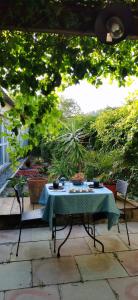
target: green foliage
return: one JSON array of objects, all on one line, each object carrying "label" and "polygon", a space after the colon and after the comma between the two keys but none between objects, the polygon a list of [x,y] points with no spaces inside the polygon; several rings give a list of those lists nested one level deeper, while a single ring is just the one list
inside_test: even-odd
[{"label": "green foliage", "polygon": [[42,139],[40,145],[40,150],[41,156],[45,162],[50,162],[52,158],[52,156],[54,149],[55,145],[55,141],[44,142],[46,141]]},{"label": "green foliage", "polygon": [[71,163],[67,158],[67,160],[65,159],[60,159],[60,160],[54,157],[53,158],[51,164],[51,165],[48,170],[48,172],[49,176],[48,174],[49,181],[50,181],[54,179],[61,177],[59,176],[63,176],[67,179],[71,179],[70,178],[74,173],[76,173],[76,169],[74,165],[72,164]]},{"label": "green foliage", "polygon": [[121,151],[117,150],[113,150],[109,152],[106,152],[98,150],[99,151],[92,151],[88,152],[87,159],[85,160],[85,164],[84,173],[85,173],[88,180],[92,180],[95,177],[100,177],[101,179],[101,181],[106,179],[107,181],[107,177],[111,177],[111,173],[115,173],[116,169],[118,169],[118,164],[121,164],[122,160],[122,155]]},{"label": "green foliage", "polygon": [[87,151],[83,144],[83,142],[87,134],[82,128],[77,129],[74,122],[69,125],[67,126],[64,125],[62,130],[62,134],[60,134],[56,140],[55,146],[53,150],[53,158],[51,162],[51,173],[55,173],[56,175],[58,172],[58,176],[64,176],[68,178],[74,174],[75,173],[81,171],[84,167],[84,162]]},{"label": "green foliage", "polygon": [[60,98],[59,110],[60,109],[62,116],[63,121],[67,118],[72,118],[70,117],[76,116],[81,114],[81,110],[78,104],[72,99],[65,99],[62,95]]},{"label": "green foliage", "polygon": [[[95,128],[96,132],[96,135],[94,148],[96,148],[96,152],[92,152],[93,158],[88,160],[89,172],[90,166],[93,171],[93,176],[100,176],[102,181],[108,181],[119,179],[130,180],[130,188],[131,194],[137,195],[137,172],[135,171],[138,167],[138,91],[129,96],[125,105],[120,108],[112,109],[107,109],[97,116],[95,123],[92,124],[92,128]],[[86,170],[87,173],[87,167]]]},{"label": "green foliage", "polygon": [[134,169],[136,168],[132,169],[132,171],[131,175],[129,179],[129,191],[131,194],[132,195],[136,196],[138,199],[138,169]]},{"label": "green foliage", "polygon": [[17,183],[22,189],[27,181],[26,177],[24,176],[15,176],[13,177],[8,179],[9,181],[8,187],[9,186],[10,187],[14,187]]},{"label": "green foliage", "polygon": [[42,176],[47,176],[48,172],[48,168],[45,166],[39,169],[39,174]]},{"label": "green foliage", "polygon": [[71,123],[70,125],[66,126],[63,127],[63,131],[62,135],[59,135],[57,142],[58,144],[55,150],[58,151],[58,155],[61,157],[65,157],[75,165],[78,167],[78,171],[82,171],[81,170],[83,163],[83,161],[86,151],[85,147],[83,146],[83,142],[87,134],[82,128],[77,129],[75,123]]},{"label": "green foliage", "polygon": [[[9,121],[8,129],[11,132],[9,136],[9,147],[10,155],[14,163],[19,156],[24,156],[36,146],[40,140],[42,136],[49,141],[58,134],[61,125],[59,121],[61,114],[58,109],[59,100],[56,94],[71,84],[77,83],[82,79],[86,79],[97,86],[101,84],[103,78],[110,75],[110,79],[116,78],[120,85],[125,85],[128,77],[133,75],[137,76],[138,72],[137,60],[138,46],[138,42],[127,40],[113,47],[101,44],[96,38],[87,36],[75,37],[44,33],[18,32],[2,31],[0,34],[0,65],[1,69],[0,76],[0,85],[9,90],[11,96],[15,97],[15,107],[5,115]],[[118,131],[112,126],[109,128],[104,127],[104,135],[97,120],[97,129],[99,140],[104,136],[102,143],[105,147],[106,143],[114,147],[124,143],[128,137],[124,129],[121,133],[118,122]],[[18,134],[22,128],[29,127],[29,133],[25,136],[29,141],[28,147],[20,148],[18,141]],[[50,1],[45,8],[47,12],[52,10],[52,15],[60,13],[56,11],[55,3]],[[68,25],[75,22],[77,27],[78,20],[66,15]],[[111,119],[109,123],[113,124],[118,116],[115,111],[112,117],[109,113]],[[36,11],[37,3],[27,6],[31,13],[31,7],[35,5],[35,13]],[[100,1],[100,5],[106,2]],[[55,21],[51,15],[51,20]],[[94,141],[95,143],[95,135],[93,135]],[[97,148],[101,144],[97,143]],[[109,138],[106,137],[109,132]]]},{"label": "green foliage", "polygon": [[62,126],[58,137],[55,141],[55,146],[52,150],[54,157],[51,163],[50,173],[57,176],[61,175],[69,178],[76,172],[83,171],[87,179],[90,180],[95,177],[98,177],[102,180],[110,182],[119,178],[122,179],[128,180],[132,174],[133,168],[136,168],[138,164],[138,145],[137,141],[138,129],[137,125],[138,123],[138,106],[137,93],[131,95],[124,106],[114,109],[107,109],[96,116],[84,116],[74,117],[74,122],[70,124],[67,119]]},{"label": "green foliage", "polygon": [[[130,149],[131,153],[135,153],[135,158],[133,155],[133,159],[137,158],[137,144],[138,122],[137,124],[138,116],[138,100],[133,100],[133,95],[131,95],[131,97],[132,101],[130,101],[125,105],[120,108],[114,109],[108,109],[101,113],[97,118],[95,124],[95,128],[97,132],[97,136],[101,143],[103,150],[109,151],[110,149],[121,148],[124,153],[124,156],[128,157],[130,153],[129,153],[128,149]],[[135,147],[135,151],[133,151],[133,147]],[[129,159],[132,161],[132,158]]]}]

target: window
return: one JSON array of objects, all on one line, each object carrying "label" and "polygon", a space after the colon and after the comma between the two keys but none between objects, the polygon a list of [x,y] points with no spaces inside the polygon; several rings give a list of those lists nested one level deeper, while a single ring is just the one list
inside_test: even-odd
[{"label": "window", "polygon": [[9,156],[7,152],[8,141],[7,141],[6,137],[2,136],[2,133],[7,131],[6,130],[4,127],[4,125],[2,122],[0,125],[0,166],[1,166],[9,162]]}]

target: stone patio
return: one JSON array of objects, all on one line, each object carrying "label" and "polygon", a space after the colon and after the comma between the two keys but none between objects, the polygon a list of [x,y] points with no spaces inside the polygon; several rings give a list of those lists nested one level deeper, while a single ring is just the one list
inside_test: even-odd
[{"label": "stone patio", "polygon": [[[87,235],[81,225],[75,225],[69,239],[61,249],[61,257],[57,258],[53,251],[53,243],[51,240],[51,233],[48,227],[23,229],[21,242],[19,250],[19,257],[15,256],[18,234],[18,230],[0,230],[0,300],[28,300],[32,299],[41,300],[98,300],[133,300],[138,299],[138,222],[133,222],[128,224],[131,242],[130,248],[127,243],[127,238],[125,228],[123,224],[120,225],[121,235],[117,231],[117,225],[108,232],[106,224],[97,224],[96,229],[97,237],[104,242],[105,249],[105,253],[101,253],[100,244],[94,249],[93,242]],[[67,228],[62,231],[59,231],[57,244],[63,240],[67,233]]]},{"label": "stone patio", "polygon": [[[15,256],[19,229],[0,230],[0,300],[44,300],[101,300],[138,300],[138,222],[128,222],[131,244],[130,248],[127,243],[127,237],[124,224],[120,224],[120,235],[117,231],[117,226],[114,226],[109,232],[107,229],[107,224],[96,224],[96,234],[99,240],[103,242],[105,247],[105,253],[101,253],[101,247],[98,243],[94,249],[93,242],[81,225],[75,225],[69,239],[61,249],[61,257],[58,259],[53,251],[53,242],[51,239],[51,232],[48,227],[42,227],[23,229],[18,258]],[[1,219],[11,217],[16,218],[19,212],[17,203],[13,197],[0,198]],[[57,248],[67,234],[68,230],[67,228],[57,233]],[[38,207],[38,204],[32,205],[29,198],[25,198],[25,210],[29,210]]]}]

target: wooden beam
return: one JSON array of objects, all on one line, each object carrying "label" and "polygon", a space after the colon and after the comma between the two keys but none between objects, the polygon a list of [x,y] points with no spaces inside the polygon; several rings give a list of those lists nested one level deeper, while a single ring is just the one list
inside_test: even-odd
[{"label": "wooden beam", "polygon": [[[95,21],[98,14],[101,9],[98,5],[83,5],[78,2],[75,4],[69,4],[68,2],[64,2],[60,3],[52,1],[50,3],[45,1],[43,5],[40,1],[34,1],[33,4],[27,0],[18,1],[4,0],[0,0],[0,30],[17,30],[27,32],[43,32],[59,34],[70,35],[77,35],[81,36],[84,35],[95,36],[94,27]],[[133,29],[128,38],[133,39],[138,39],[138,10],[133,10],[134,22]]]}]

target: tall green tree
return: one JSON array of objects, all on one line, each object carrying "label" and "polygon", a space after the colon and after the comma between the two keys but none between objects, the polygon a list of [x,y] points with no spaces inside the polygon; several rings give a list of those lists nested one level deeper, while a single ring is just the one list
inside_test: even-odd
[{"label": "tall green tree", "polygon": [[100,147],[99,150],[101,149],[106,152],[115,149],[119,149],[123,152],[124,162],[131,167],[132,166],[138,167],[138,92],[134,92],[136,93],[130,95],[127,100],[126,104],[119,108],[113,109],[108,109],[103,112],[97,117],[94,127],[97,133],[97,137],[100,141],[99,143]]},{"label": "tall green tree", "polygon": [[67,98],[69,99],[67,99],[62,96],[60,96],[60,101],[59,108],[61,111],[63,119],[65,119],[70,118],[74,116],[79,115],[82,113],[81,110],[80,106],[72,99]]}]

